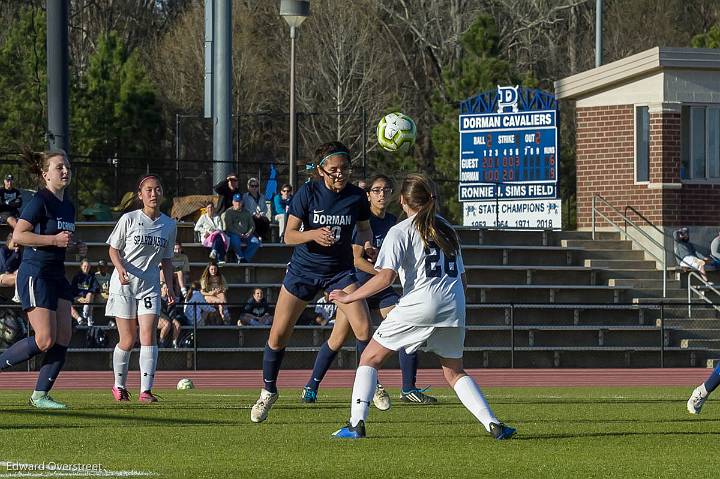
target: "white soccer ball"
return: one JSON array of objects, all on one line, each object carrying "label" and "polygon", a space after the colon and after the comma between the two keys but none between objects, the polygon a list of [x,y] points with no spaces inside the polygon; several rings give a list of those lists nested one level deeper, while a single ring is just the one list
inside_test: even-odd
[{"label": "white soccer ball", "polygon": [[416,126],[414,121],[408,116],[399,112],[393,112],[383,117],[380,121],[377,127],[377,133],[378,143],[383,149],[393,152],[405,152],[414,144],[416,137]]},{"label": "white soccer ball", "polygon": [[185,390],[194,389],[194,385],[191,379],[187,378],[182,378],[177,384],[177,390]]}]

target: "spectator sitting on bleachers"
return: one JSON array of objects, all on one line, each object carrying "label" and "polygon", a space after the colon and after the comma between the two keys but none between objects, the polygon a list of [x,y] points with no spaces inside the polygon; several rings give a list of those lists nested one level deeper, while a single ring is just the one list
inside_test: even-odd
[{"label": "spectator sitting on bleachers", "polygon": [[20,265],[22,258],[22,247],[13,241],[12,234],[11,232],[7,237],[5,245],[0,247],[0,286],[13,287],[15,286],[16,282],[17,271]]},{"label": "spectator sitting on bleachers", "polygon": [[14,180],[13,175],[9,174],[5,177],[3,186],[0,190],[0,221],[8,224],[13,230],[17,222],[17,218],[19,217],[19,211],[22,206],[22,199],[21,192],[14,187]]},{"label": "spectator sitting on bleachers", "polygon": [[80,264],[80,271],[72,278],[71,285],[75,303],[83,304],[82,316],[78,313],[74,306],[71,307],[71,316],[77,321],[78,325],[86,324],[91,327],[94,323],[92,315],[92,308],[91,303],[93,303],[95,295],[101,290],[95,279],[95,277],[91,272],[91,268],[90,263],[87,259],[83,259]]},{"label": "spectator sitting on bleachers", "polygon": [[264,296],[264,291],[260,288],[255,288],[253,292],[253,296],[249,299],[243,308],[243,312],[240,317],[237,323],[238,326],[249,325],[253,326],[266,325],[271,325],[273,318],[272,312],[267,300]]},{"label": "spectator sitting on bleachers", "polygon": [[99,294],[95,298],[96,301],[106,303],[108,299],[109,295],[109,286],[112,274],[108,270],[107,265],[107,261],[103,259],[100,259],[97,266],[98,270],[95,274],[95,279],[99,287]]},{"label": "spectator sitting on bleachers", "polygon": [[229,241],[223,229],[222,217],[218,214],[212,201],[206,205],[204,214],[200,216],[194,228],[195,231],[199,233],[202,245],[211,249],[209,257],[216,260],[221,264],[225,264],[225,256],[229,246]]},{"label": "spectator sitting on bleachers", "polygon": [[268,214],[268,209],[267,202],[264,195],[259,192],[259,181],[255,178],[250,178],[247,183],[248,190],[243,196],[244,209],[252,215],[254,222],[256,233],[258,237],[265,241],[269,241],[270,221]]},{"label": "spectator sitting on bleachers", "polygon": [[214,190],[220,197],[217,208],[218,210],[218,214],[222,214],[223,212],[231,207],[232,199],[235,194],[240,193],[238,186],[238,181],[237,177],[234,173],[230,173],[225,180],[220,182],[214,186]]},{"label": "spectator sitting on bleachers", "polygon": [[172,260],[174,271],[174,278],[177,285],[179,285],[183,297],[187,294],[186,281],[186,275],[188,275],[190,271],[190,265],[188,257],[183,251],[181,240],[176,240],[174,247],[174,254]]},{"label": "spectator sitting on bleachers", "polygon": [[222,221],[225,231],[229,238],[231,248],[234,252],[237,263],[247,263],[251,261],[258,248],[260,247],[260,242],[254,234],[255,228],[253,218],[251,214],[243,209],[243,198],[240,194],[236,194],[233,198],[232,208],[224,212],[222,216]]},{"label": "spectator sitting on bleachers", "polygon": [[169,347],[168,339],[172,332],[172,348],[178,348],[178,340],[181,330],[181,326],[190,325],[190,321],[186,316],[181,306],[176,302],[169,304],[167,300],[168,294],[168,289],[165,282],[161,282],[161,311],[159,316],[158,327],[160,331],[159,340],[159,347]]},{"label": "spectator sitting on bleachers", "polygon": [[279,237],[281,242],[283,242],[285,225],[287,220],[287,213],[293,194],[292,186],[288,184],[284,184],[281,188],[280,193],[275,195],[273,198],[273,211],[275,220],[278,222],[279,232]]},{"label": "spectator sitting on bleachers", "polygon": [[208,315],[216,310],[216,308],[208,303],[205,299],[201,291],[201,287],[199,281],[194,281],[191,286],[185,299],[184,314],[190,320],[190,324],[196,323],[199,325],[206,325],[206,320]]},{"label": "spectator sitting on bleachers", "polygon": [[230,314],[226,304],[227,300],[226,294],[227,288],[227,283],[224,277],[221,273],[217,264],[210,262],[207,266],[202,274],[200,281],[201,291],[206,302],[216,307],[220,315],[223,324],[231,324]]},{"label": "spectator sitting on bleachers", "polygon": [[684,227],[677,230],[673,233],[674,243],[674,253],[680,267],[692,269],[698,272],[705,282],[709,281],[705,270],[714,268],[715,263],[712,259],[701,254],[696,250],[695,246],[691,243],[688,228]]},{"label": "spectator sitting on bleachers", "polygon": [[315,307],[316,316],[315,321],[316,324],[322,326],[334,324],[337,307],[334,302],[328,301],[327,293],[317,299],[317,304]]}]

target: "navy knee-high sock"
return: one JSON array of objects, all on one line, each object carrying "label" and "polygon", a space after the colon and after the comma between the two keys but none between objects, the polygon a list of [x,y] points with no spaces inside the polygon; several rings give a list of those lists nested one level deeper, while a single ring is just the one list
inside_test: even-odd
[{"label": "navy knee-high sock", "polygon": [[316,391],[339,351],[332,350],[327,341],[324,342],[319,351],[315,362],[311,377],[306,385],[306,387]]},{"label": "navy knee-high sock", "polygon": [[285,348],[274,350],[266,343],[263,355],[263,373],[264,389],[271,393],[277,393],[277,389],[276,382],[280,369],[285,350]]},{"label": "navy knee-high sock", "polygon": [[371,340],[360,340],[356,339],[356,349],[358,360],[359,362],[359,358],[363,355],[362,354],[368,345],[370,341]]},{"label": "navy knee-high sock", "polygon": [[704,383],[706,391],[707,389],[708,394],[715,390],[720,384],[720,365],[718,365],[714,371],[710,375]]},{"label": "navy knee-high sock", "polygon": [[0,357],[0,370],[6,369],[10,367],[23,362],[41,353],[41,351],[36,342],[34,336],[30,336],[17,342],[8,348]]},{"label": "navy knee-high sock", "polygon": [[418,364],[418,356],[416,352],[409,354],[403,348],[399,350],[399,362],[402,374],[402,391],[407,392],[416,389],[416,379]]},{"label": "navy knee-high sock", "polygon": [[43,362],[38,374],[38,378],[35,389],[37,391],[42,391],[47,392],[51,389],[65,362],[67,347],[55,344],[46,353]]}]

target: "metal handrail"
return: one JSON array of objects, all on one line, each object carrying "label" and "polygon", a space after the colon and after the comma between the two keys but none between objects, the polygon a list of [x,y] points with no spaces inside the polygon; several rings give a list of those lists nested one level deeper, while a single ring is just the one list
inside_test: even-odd
[{"label": "metal handrail", "polygon": [[[641,213],[632,206],[626,205],[624,210],[625,212],[625,217],[628,217],[627,213],[629,209],[643,220],[650,226],[663,236],[668,237],[672,236],[668,235],[648,219]],[[625,230],[627,233],[627,220],[625,223]]]},{"label": "metal handrail", "polygon": [[[629,218],[600,195],[595,194],[592,199],[592,239],[596,240],[596,214],[600,216],[615,228],[619,232],[624,235],[625,241],[629,237],[632,241],[636,242],[641,249],[661,263],[662,267],[662,297],[667,299],[667,253],[663,244],[662,245],[644,231]],[[647,248],[643,246],[639,240],[627,231],[628,223],[648,240],[663,251],[662,257],[659,257]],[[597,200],[599,200],[623,219],[625,223],[625,228],[624,230],[616,223],[606,215],[597,209],[596,204]],[[657,227],[644,217],[641,217],[657,230]]]},{"label": "metal handrail", "polygon": [[[718,310],[718,306],[713,303],[705,294],[706,290],[710,290],[720,297],[720,290],[716,289],[713,284],[703,279],[700,275],[693,271],[688,272],[688,285],[687,289],[688,305],[688,317],[692,317],[692,293],[696,293],[698,297]],[[706,289],[702,290],[692,286],[692,279],[693,277],[697,278]]]}]

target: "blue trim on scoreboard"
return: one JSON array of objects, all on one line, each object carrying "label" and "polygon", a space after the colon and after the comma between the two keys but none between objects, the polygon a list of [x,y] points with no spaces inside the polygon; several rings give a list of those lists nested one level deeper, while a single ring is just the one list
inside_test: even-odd
[{"label": "blue trim on scoreboard", "polygon": [[[518,90],[518,109],[522,111],[541,110],[558,110],[558,103],[555,96],[542,90],[537,89],[522,88]],[[497,90],[490,90],[464,100],[460,102],[460,114],[475,114],[492,113],[497,112],[499,99]]]}]

